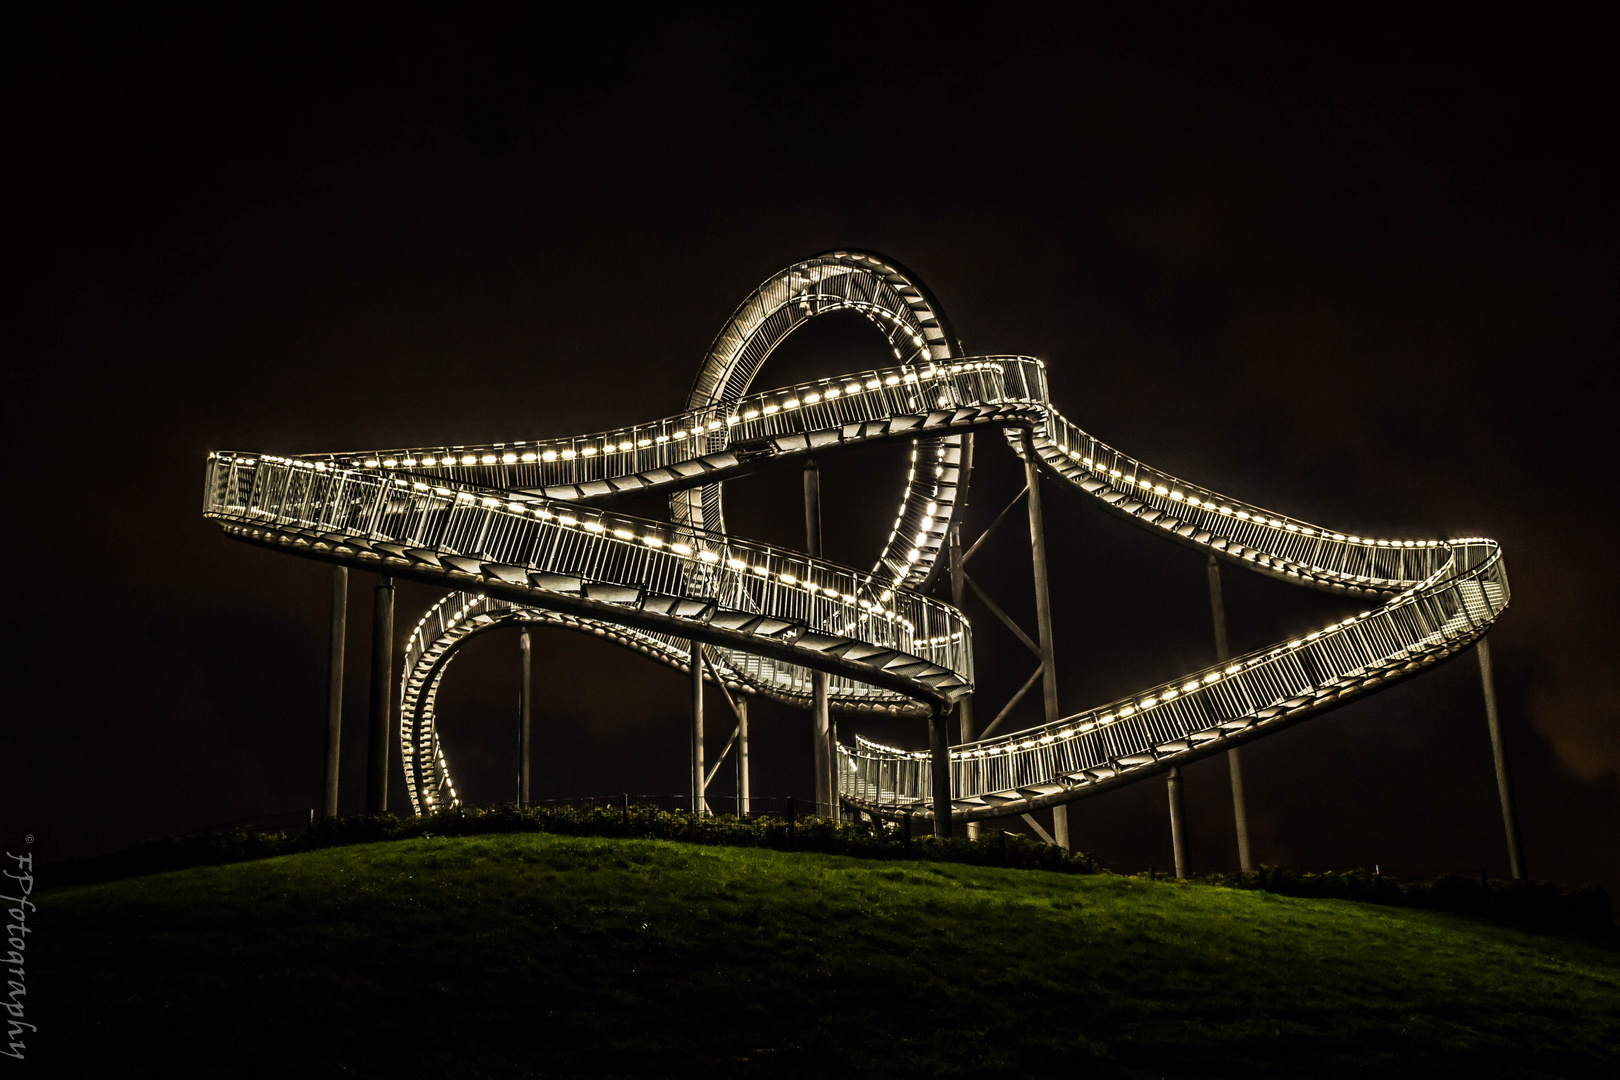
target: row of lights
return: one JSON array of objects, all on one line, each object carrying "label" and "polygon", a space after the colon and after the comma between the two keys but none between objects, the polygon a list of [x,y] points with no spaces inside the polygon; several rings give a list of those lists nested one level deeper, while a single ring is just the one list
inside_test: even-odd
[{"label": "row of lights", "polygon": [[[531,513],[540,520],[555,521],[563,527],[577,527],[593,534],[610,534],[617,540],[639,542],[651,549],[667,548],[676,555],[713,565],[720,561],[720,555],[710,550],[696,550],[684,542],[667,542],[657,535],[639,535],[626,528],[611,528],[596,520],[583,520],[568,514],[555,514],[541,506],[514,501],[503,503],[498,499],[426,484],[418,481],[409,485],[413,490],[455,500],[466,505],[478,504],[487,509],[503,509],[516,513]],[[877,603],[806,580],[787,572],[778,572],[774,576],[781,584],[802,590],[812,595],[819,593],[832,600],[841,600],[846,606],[862,608],[861,622],[874,615],[914,631],[916,625],[893,609],[881,606],[893,597],[893,590],[883,590]],[[746,572],[768,579],[774,575],[767,567],[752,565],[740,559],[729,558],[725,561],[730,569]],[[266,455],[264,460],[311,467],[294,459],[276,459]],[[406,481],[395,478],[393,484],[405,488]]]},{"label": "row of lights", "polygon": [[[934,377],[946,372],[953,374],[986,369],[1003,370],[1002,364],[991,362],[951,365],[947,370],[931,363],[923,377]],[[823,399],[862,392],[862,384],[853,380],[841,390],[835,386],[827,387],[824,393],[811,392],[804,395],[804,402],[812,404]],[[876,377],[865,382],[865,389],[874,390],[883,385],[893,386],[918,381],[917,373],[907,372],[903,377],[891,374],[880,383]],[[499,459],[506,464],[537,459],[554,460],[557,455],[555,451],[529,452],[520,455],[510,451]],[[471,504],[477,498],[468,492],[455,492],[443,487],[432,488],[419,482],[412,485],[417,491],[432,491],[442,497],[452,497]],[[891,621],[897,619],[910,630],[915,626],[892,611],[864,600],[858,602],[871,613],[878,614]],[[408,467],[418,464],[418,459],[403,458],[369,459],[363,463],[368,467],[396,467],[402,463]],[[937,502],[929,502],[922,528],[914,542],[920,545],[926,542],[937,508]],[[505,508],[518,513],[531,511],[544,520],[553,516],[549,511],[510,501]],[[309,463],[298,459],[276,458],[267,456],[267,460],[325,471],[326,462]],[[468,453],[459,459],[462,464],[495,464],[498,458],[492,454],[477,456]],[[781,573],[780,578],[785,584],[799,585],[813,594],[819,588],[810,582],[799,583],[793,575]],[[908,560],[896,581],[905,576],[921,555],[919,548],[915,547],[909,551]],[[800,407],[800,401],[791,398],[779,405],[766,405],[763,410],[768,413],[784,408],[792,409]],[[663,546],[663,539],[656,537],[640,537],[642,543],[655,548]],[[587,521],[583,526],[586,530],[599,533],[606,530],[599,522]],[[617,529],[613,532],[618,539],[633,540],[638,538],[627,530]],[[691,555],[691,547],[676,542],[671,548],[678,554]],[[502,506],[499,500],[484,497],[481,501],[484,506],[494,508]],[[710,552],[700,552],[697,557],[707,562],[717,561],[718,557]],[[579,525],[578,519],[563,516],[558,519],[562,525]],[[759,411],[749,410],[742,414],[741,419],[751,419],[759,415]],[[769,570],[753,566],[753,571],[761,576],[769,576]],[[438,463],[432,456],[421,459],[421,464],[431,465]],[[456,459],[446,454],[443,462],[454,465]],[[629,442],[619,443],[619,449],[634,449]],[[848,594],[843,594],[844,603],[851,603],[855,598]],[[886,590],[880,598],[886,602],[893,594]],[[908,487],[915,477],[915,465],[908,477]],[[404,481],[395,478],[394,484],[401,487],[406,486]],[[739,422],[739,416],[728,419],[728,425]],[[948,639],[932,639],[925,644],[935,644]],[[822,589],[831,596],[840,596],[835,591]],[[716,421],[709,424],[711,430],[721,425]],[[729,560],[735,569],[741,560]],[[677,431],[676,438],[684,437],[685,431]],[[643,439],[639,445],[650,445],[650,440]],[[563,455],[572,456],[572,451],[564,451]],[[916,452],[914,447],[912,458],[915,463]],[[588,454],[594,448],[586,448]],[[942,471],[936,466],[936,474]]]},{"label": "row of lights", "polygon": [[[503,509],[516,513],[532,513],[535,517],[570,528],[578,527],[592,534],[609,535],[618,540],[639,543],[656,550],[665,548],[677,555],[712,565],[721,562],[721,556],[713,550],[698,550],[683,542],[669,542],[657,535],[639,535],[630,529],[609,526],[598,520],[583,520],[568,514],[555,514],[543,507],[514,501],[505,503],[490,497],[477,497],[468,492],[437,488],[418,482],[412,487],[424,492],[429,491],[467,503],[477,502],[487,509]],[[784,571],[773,574],[769,568],[731,557],[725,560],[728,568],[768,579],[775,577],[781,584],[802,590],[812,595],[819,593],[830,599],[840,600],[847,606],[859,606],[866,612],[903,625],[913,631],[915,625],[892,609],[887,609],[866,599],[815,583]],[[884,590],[879,600],[885,602],[893,597],[892,590]]]},{"label": "row of lights", "polygon": [[[903,375],[875,376],[864,381],[852,380],[841,387],[834,385],[775,402],[761,402],[758,408],[746,408],[726,418],[697,424],[689,431],[683,428],[671,433],[605,443],[600,447],[592,445],[574,449],[494,453],[487,452],[379,458],[369,458],[352,462],[366,468],[484,466],[555,461],[627,452],[669,442],[701,438],[711,432],[786,410],[790,411],[842,396],[850,396],[942,375],[984,369],[1003,370],[1003,364],[992,362],[951,365],[948,369],[933,364],[923,373],[908,372]],[[325,470],[323,462],[312,467]]]},{"label": "row of lights", "polygon": [[[857,310],[869,316],[881,316],[889,319],[897,329],[908,334],[914,347],[921,348],[925,342],[924,336],[910,329],[904,316],[916,314],[908,307],[903,312],[875,303],[841,297],[830,299],[816,296],[817,314],[839,310]],[[806,288],[806,283],[790,278],[790,288]],[[809,299],[799,295],[798,301],[802,308],[808,309]],[[893,338],[889,337],[891,348],[897,358],[901,357],[900,349],[893,347]],[[810,278],[812,283],[820,278]]]},{"label": "row of lights", "polygon": [[[1164,496],[1192,507],[1268,527],[1309,536],[1318,534],[1313,528],[1231,507],[1174,490],[1149,478],[1124,476],[1119,468],[1110,469],[1098,464],[1091,458],[1083,458],[1078,450],[1067,449],[1068,456],[1100,474],[1141,488],[1144,494]],[[1445,542],[1437,540],[1407,540],[1367,539],[1357,536],[1321,530],[1323,538],[1354,544],[1392,548],[1430,548],[1444,546]]]},{"label": "row of lights", "polygon": [[[875,376],[863,382],[853,378],[841,388],[835,385],[826,386],[824,390],[804,393],[802,399],[791,397],[778,403],[764,403],[760,409],[748,409],[725,419],[726,427],[784,410],[790,410],[843,396],[850,396],[887,386],[915,383],[921,378],[935,378],[941,375],[984,370],[1004,371],[1004,364],[981,361],[942,368],[933,362],[923,373],[907,372],[903,375]],[[599,452],[595,446],[587,446],[578,451],[573,449],[518,452],[509,451],[498,456],[492,453],[454,455],[397,458],[366,459],[362,464],[368,468],[453,466],[459,464],[465,466],[526,463],[541,461],[570,460],[578,456],[591,456]],[[921,557],[922,547],[929,541],[926,532],[931,526],[936,504],[932,502],[923,526],[895,577],[896,583],[905,580]],[[687,437],[689,432],[680,428],[671,436],[659,435],[654,438],[604,445],[602,453],[624,452]],[[907,477],[908,488],[915,478],[915,447],[912,456],[913,466]],[[707,431],[717,430],[722,426],[720,421],[709,421]],[[705,430],[693,430],[689,435],[695,439],[705,434]],[[936,481],[943,473],[943,465],[935,465]],[[901,519],[897,518],[890,540],[897,534]],[[320,463],[314,467],[324,470],[326,464]],[[440,489],[438,493],[448,495],[447,491]]]},{"label": "row of lights", "polygon": [[[1244,668],[1259,665],[1371,616],[1374,612],[1365,612],[1330,625],[1245,662],[1231,664],[1222,670],[1207,673],[1200,678],[1147,695],[1119,708],[1116,713],[1100,713],[1095,718],[1061,730],[969,750],[951,753],[952,760],[991,757],[1032,749],[1076,736],[1133,716],[1240,673]],[[876,751],[921,760],[930,756],[927,752],[898,750],[860,739],[861,743]]]}]

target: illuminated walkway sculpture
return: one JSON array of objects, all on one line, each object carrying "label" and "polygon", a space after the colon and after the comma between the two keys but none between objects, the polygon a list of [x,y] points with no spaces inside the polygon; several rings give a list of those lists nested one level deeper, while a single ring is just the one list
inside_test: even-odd
[{"label": "illuminated walkway sculpture", "polygon": [[[208,457],[205,512],[234,538],[317,559],[454,589],[410,631],[399,698],[401,748],[412,806],[422,813],[457,801],[433,717],[436,691],[455,650],[473,636],[506,624],[552,622],[599,634],[686,671],[701,648],[727,685],[805,707],[823,690],[832,709],[933,717],[936,734],[948,709],[973,689],[972,631],[961,611],[918,592],[941,561],[954,510],[968,480],[961,436],[986,427],[1004,432],[1011,449],[1070,492],[1170,540],[1297,585],[1369,598],[1360,615],[1083,712],[1003,737],[918,752],[863,741],[834,747],[837,789],[844,804],[875,814],[974,820],[1027,813],[1174,768],[1346,703],[1454,655],[1481,637],[1508,604],[1508,586],[1500,548],[1489,539],[1399,539],[1353,536],[1248,504],[1154,469],[1092,438],[1052,407],[1044,365],[1026,356],[962,356],[936,301],[906,270],[876,255],[845,250],[805,260],[768,279],[734,313],[702,364],[685,412],[667,419],[587,436],[289,457],[221,451]],[[720,480],[894,439],[914,445],[895,526],[874,568],[863,572],[725,534]],[[752,378],[790,331],[815,315],[852,308],[873,321],[894,350],[894,366],[753,394]],[[618,495],[668,491],[670,522],[630,518],[603,507]]]}]

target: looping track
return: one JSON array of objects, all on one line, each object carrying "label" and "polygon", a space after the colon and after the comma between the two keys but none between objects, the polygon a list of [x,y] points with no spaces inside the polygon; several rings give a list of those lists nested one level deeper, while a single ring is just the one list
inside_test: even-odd
[{"label": "looping track", "polygon": [[[713,647],[723,679],[740,690],[807,705],[811,670],[826,672],[834,708],[927,716],[973,689],[971,628],[960,611],[923,595],[964,485],[960,435],[979,428],[1003,429],[1017,454],[1030,447],[1050,480],[1169,540],[1208,551],[1241,567],[1311,588],[1370,597],[1369,609],[1356,617],[1045,726],[950,749],[952,813],[971,819],[1018,814],[1111,788],[1260,736],[1382,688],[1455,654],[1483,634],[1509,602],[1501,549],[1491,540],[1390,540],[1347,535],[1234,500],[1152,468],[1093,439],[1051,407],[1043,364],[1025,356],[962,357],[936,300],[898,263],[862,252],[836,252],[800,262],[767,280],[733,314],[702,364],[685,412],[661,421],[576,438],[289,457],[216,451],[208,458],[204,513],[241,541],[451,588],[410,633],[401,688],[401,737],[408,792],[418,813],[457,800],[433,717],[437,689],[454,652],[471,637],[508,622],[553,622],[600,635],[685,670],[692,640]],[[725,535],[719,480],[896,438],[913,442],[912,462],[893,530],[874,568],[864,572]],[[859,310],[879,328],[895,353],[896,366],[750,395],[751,380],[794,327],[830,310]],[[845,803],[883,815],[933,813],[928,756],[860,740],[838,748],[839,789]],[[617,495],[669,492],[671,522],[641,520],[604,509]]]}]

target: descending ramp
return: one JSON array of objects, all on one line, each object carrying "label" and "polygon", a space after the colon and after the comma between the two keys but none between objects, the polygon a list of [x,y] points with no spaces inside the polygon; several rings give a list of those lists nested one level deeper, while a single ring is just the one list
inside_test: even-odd
[{"label": "descending ramp", "polygon": [[[457,800],[433,717],[437,688],[458,647],[476,634],[513,622],[553,622],[607,637],[678,668],[688,665],[692,640],[714,647],[723,679],[740,690],[807,705],[811,670],[826,672],[834,708],[928,716],[973,689],[971,628],[958,610],[922,595],[968,477],[962,472],[961,435],[995,427],[1062,487],[1171,540],[1289,582],[1370,599],[1360,616],[1045,726],[951,749],[952,812],[970,819],[1012,815],[1082,797],[1230,747],[1372,692],[1455,654],[1482,634],[1507,606],[1508,588],[1500,550],[1492,540],[1378,539],[1343,534],[1234,500],[1149,467],[1093,439],[1051,407],[1044,365],[1026,356],[963,357],[936,302],[908,271],[879,256],[847,251],[809,259],[770,278],[734,314],[705,358],[685,412],[661,421],[571,438],[290,457],[224,452],[209,455],[204,511],[233,537],[296,554],[441,585],[451,590],[411,631],[401,689],[401,740],[409,793],[418,812]],[[899,438],[914,448],[894,528],[875,566],[863,572],[725,534],[719,480]],[[858,310],[879,327],[896,355],[896,366],[750,395],[749,385],[776,345],[805,320],[832,310]],[[860,740],[838,748],[840,791],[845,803],[883,815],[933,813],[928,755]],[[670,523],[612,513],[614,499],[651,491],[671,495]]]}]

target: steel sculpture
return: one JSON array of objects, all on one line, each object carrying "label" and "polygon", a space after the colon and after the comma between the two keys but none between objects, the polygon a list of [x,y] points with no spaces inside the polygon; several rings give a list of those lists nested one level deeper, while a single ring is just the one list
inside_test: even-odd
[{"label": "steel sculpture", "polygon": [[[401,753],[412,807],[426,813],[458,801],[434,718],[434,701],[449,662],[467,640],[501,626],[551,623],[602,636],[694,676],[694,709],[700,709],[703,668],[725,688],[810,708],[821,696],[840,713],[881,712],[931,718],[930,750],[890,748],[859,737],[828,754],[843,805],[883,817],[979,820],[1030,814],[1215,755],[1396,683],[1478,642],[1509,602],[1502,552],[1491,539],[1389,539],[1349,535],[1227,497],[1144,464],[1086,434],[1051,406],[1045,365],[1029,356],[963,356],[938,304],[916,278],[891,260],[860,251],[837,251],[799,262],[767,280],[738,308],[709,349],[683,412],[663,420],[580,437],[293,456],[218,451],[208,456],[204,511],[233,538],[314,559],[451,589],[409,632],[398,696]],[[972,629],[958,608],[923,595],[948,543],[961,556],[952,518],[969,481],[963,436],[996,428],[1026,464],[1034,498],[1042,478],[1166,539],[1295,585],[1369,598],[1368,610],[1285,643],[1221,661],[1121,700],[1058,719],[1048,617],[1039,644],[1048,722],[1021,732],[946,746],[943,715],[973,690]],[[893,439],[912,442],[911,464],[891,533],[874,567],[863,572],[821,560],[812,531],[808,554],[749,542],[725,534],[720,481]],[[751,381],[780,342],[804,321],[834,310],[857,310],[880,329],[894,353],[894,366],[754,394]],[[671,521],[636,519],[607,508],[617,495],[667,491]],[[693,790],[698,808],[707,777],[695,733]],[[952,594],[962,596],[958,561]]]}]

